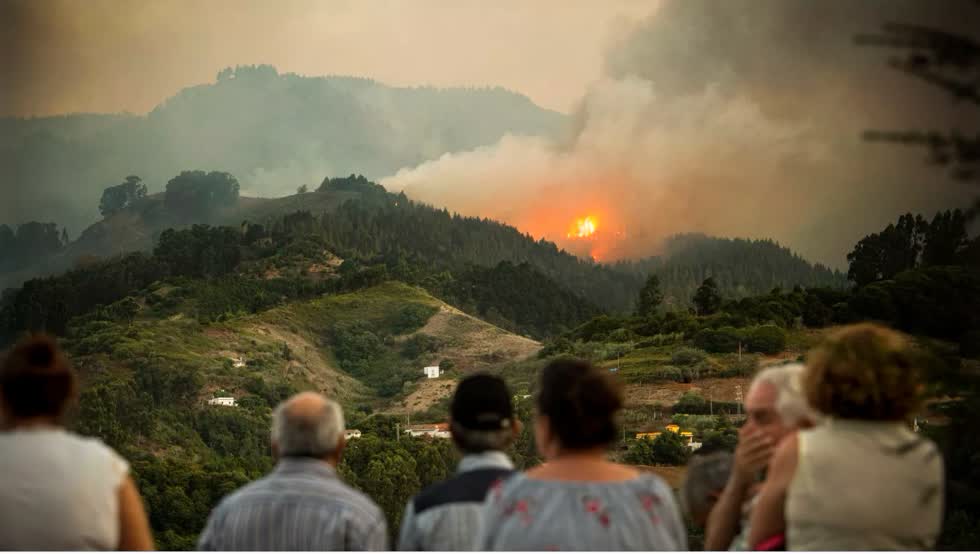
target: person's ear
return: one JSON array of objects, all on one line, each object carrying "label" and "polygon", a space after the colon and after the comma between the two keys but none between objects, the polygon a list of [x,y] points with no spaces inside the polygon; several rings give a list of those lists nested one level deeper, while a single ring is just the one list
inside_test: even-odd
[{"label": "person's ear", "polygon": [[338,466],[342,458],[347,443],[346,438],[342,433],[338,440],[337,446],[331,456],[331,461],[333,465]]}]

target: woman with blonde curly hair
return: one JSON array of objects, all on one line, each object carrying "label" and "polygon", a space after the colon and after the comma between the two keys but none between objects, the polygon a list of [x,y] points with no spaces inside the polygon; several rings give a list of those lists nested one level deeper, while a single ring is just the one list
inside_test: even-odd
[{"label": "woman with blonde curly hair", "polygon": [[776,450],[751,520],[749,544],[764,550],[769,539],[785,533],[786,544],[790,550],[920,550],[933,548],[940,531],[943,501],[943,462],[935,444],[911,430],[908,422],[919,405],[921,384],[910,344],[902,335],[876,324],[857,324],[840,329],[809,353],[803,387],[809,404],[827,417],[821,425],[788,436]]}]

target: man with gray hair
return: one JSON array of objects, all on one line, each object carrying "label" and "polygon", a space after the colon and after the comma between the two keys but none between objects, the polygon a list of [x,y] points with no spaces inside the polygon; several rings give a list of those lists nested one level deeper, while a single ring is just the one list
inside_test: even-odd
[{"label": "man with gray hair", "polygon": [[268,551],[387,550],[387,525],[381,510],[369,498],[342,482],[336,472],[344,446],[344,419],[340,405],[312,391],[294,395],[274,410],[271,435],[273,453],[279,462],[269,475],[242,488],[223,499],[211,514],[198,542],[198,550]]},{"label": "man with gray hair", "polygon": [[521,431],[521,423],[514,417],[509,390],[501,378],[485,374],[476,374],[466,378],[458,385],[450,407],[450,430],[454,443],[464,455],[453,478],[431,486],[409,501],[403,515],[398,546],[399,550],[423,550],[444,551],[477,550],[484,498],[493,484],[510,476],[513,471],[513,464],[504,451]]},{"label": "man with gray hair", "polygon": [[725,450],[708,454],[693,456],[688,463],[683,483],[680,488],[680,497],[681,503],[694,524],[700,528],[705,528],[709,516],[714,506],[729,480],[733,464],[733,455]]},{"label": "man with gray hair", "polygon": [[732,470],[727,482],[708,518],[705,539],[705,550],[746,550],[747,524],[760,484],[775,448],[783,437],[795,430],[812,426],[818,421],[817,413],[810,408],[802,392],[802,377],[806,367],[798,363],[790,363],[765,368],[754,377],[745,399],[746,422],[740,429]]}]

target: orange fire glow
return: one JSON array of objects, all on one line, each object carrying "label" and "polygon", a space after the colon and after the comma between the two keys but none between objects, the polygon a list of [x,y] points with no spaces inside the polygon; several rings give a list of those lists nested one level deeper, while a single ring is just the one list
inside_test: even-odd
[{"label": "orange fire glow", "polygon": [[575,220],[567,234],[567,238],[584,238],[593,236],[596,232],[598,228],[598,222],[595,216],[589,215]]}]

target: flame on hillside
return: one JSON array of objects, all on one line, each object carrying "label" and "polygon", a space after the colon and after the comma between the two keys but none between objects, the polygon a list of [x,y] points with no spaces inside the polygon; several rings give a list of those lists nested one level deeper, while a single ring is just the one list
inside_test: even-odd
[{"label": "flame on hillside", "polygon": [[575,220],[566,236],[569,238],[585,238],[593,236],[596,232],[598,228],[598,220],[593,216],[589,215]]}]

